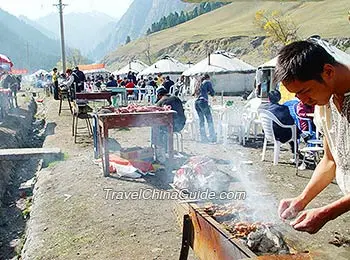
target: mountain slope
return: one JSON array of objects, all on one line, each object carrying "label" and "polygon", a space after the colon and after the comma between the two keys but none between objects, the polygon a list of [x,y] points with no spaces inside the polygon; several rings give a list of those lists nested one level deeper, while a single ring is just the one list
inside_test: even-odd
[{"label": "mountain slope", "polygon": [[183,10],[194,5],[190,4],[184,3],[178,0],[134,0],[127,11],[122,17],[119,21],[113,33],[108,36],[105,41],[100,44],[95,48],[94,52],[95,56],[102,58],[105,54],[119,46],[125,43],[127,36],[131,36],[131,39],[135,39],[139,37],[145,33],[152,23],[158,21],[162,17],[167,15],[172,12],[179,11]]},{"label": "mountain slope", "polygon": [[[255,14],[259,9],[272,10],[282,10],[292,18],[299,27],[299,33],[302,39],[316,33],[326,38],[339,37],[350,37],[350,27],[347,17],[347,11],[345,7],[349,0],[327,0],[316,2],[287,2],[283,3],[269,2],[259,2],[259,6],[254,2],[235,2],[220,8],[212,12],[200,16],[195,19],[166,30],[150,35],[148,39],[143,38],[128,44],[119,48],[105,57],[104,61],[113,68],[133,57],[146,61],[144,53],[147,51],[147,45],[151,45],[150,50],[153,60],[165,53],[173,54],[177,58],[185,62],[196,62],[205,57],[206,49],[205,45],[208,44],[214,49],[221,48],[229,48],[240,56],[249,54],[239,50],[250,45],[252,54],[257,51],[251,46],[250,42],[257,36],[263,36],[263,33],[253,23]],[[242,38],[246,38],[245,43]],[[264,59],[262,56],[260,60]]]},{"label": "mountain slope", "polygon": [[50,39],[39,31],[16,17],[0,9],[0,53],[4,53],[10,57],[17,68],[26,68],[31,70],[35,70],[40,68],[51,69],[57,62],[60,58],[60,45],[58,41]]},{"label": "mountain slope", "polygon": [[25,16],[19,16],[18,18],[26,23],[39,31],[48,37],[52,39],[59,39],[59,35],[58,35],[56,31],[56,33],[52,31],[47,29],[36,22],[30,19]]},{"label": "mountain slope", "polygon": [[[67,45],[80,50],[83,55],[89,55],[92,51],[101,41],[105,39],[106,35],[112,32],[116,25],[117,20],[103,13],[97,12],[91,12],[87,13],[69,13],[64,15],[64,24],[65,38]],[[55,34],[59,38],[60,33],[59,20],[59,16],[57,13],[53,13],[46,16],[40,18],[36,20],[39,25]]]}]

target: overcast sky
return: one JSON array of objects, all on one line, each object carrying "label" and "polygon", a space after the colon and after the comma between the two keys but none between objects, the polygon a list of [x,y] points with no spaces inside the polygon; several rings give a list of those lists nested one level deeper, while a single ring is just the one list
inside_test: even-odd
[{"label": "overcast sky", "polygon": [[[86,12],[97,11],[105,13],[113,17],[121,17],[126,11],[133,0],[62,0],[62,3],[67,5],[64,9],[64,13],[75,12]],[[46,15],[53,12],[57,12],[57,8],[52,4],[57,4],[59,0],[0,0],[0,8],[12,14],[17,16],[22,15],[26,16],[31,19],[35,19]]]}]

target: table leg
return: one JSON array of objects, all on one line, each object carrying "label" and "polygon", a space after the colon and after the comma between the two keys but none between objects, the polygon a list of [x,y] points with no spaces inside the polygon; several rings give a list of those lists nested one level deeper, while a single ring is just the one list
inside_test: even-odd
[{"label": "table leg", "polygon": [[171,124],[168,124],[167,129],[168,127],[168,144],[167,146],[168,148],[169,164],[172,165],[173,163],[174,156],[173,143],[173,123],[169,123]]},{"label": "table leg", "polygon": [[107,177],[108,177],[110,172],[109,171],[109,157],[108,140],[108,128],[104,126],[102,130],[103,130],[102,145],[102,161],[104,161],[103,170],[104,176]]},{"label": "table leg", "polygon": [[100,139],[100,133],[99,133],[97,117],[95,115],[92,117],[93,125],[93,132],[94,150],[94,158],[96,159],[98,158],[100,154],[100,150],[99,148],[100,142],[99,137]]}]

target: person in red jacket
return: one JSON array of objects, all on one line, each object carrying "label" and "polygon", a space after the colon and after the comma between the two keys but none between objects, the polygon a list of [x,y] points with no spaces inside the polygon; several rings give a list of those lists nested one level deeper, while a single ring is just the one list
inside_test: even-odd
[{"label": "person in red jacket", "polygon": [[[135,88],[135,85],[133,81],[132,80],[128,80],[128,81],[125,87],[126,87],[128,95],[133,95],[134,91],[133,88]],[[132,90],[129,90],[130,89]]]}]

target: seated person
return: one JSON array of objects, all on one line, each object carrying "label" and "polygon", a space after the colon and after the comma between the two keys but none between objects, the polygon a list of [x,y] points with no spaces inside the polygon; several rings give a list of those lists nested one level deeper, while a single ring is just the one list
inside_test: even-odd
[{"label": "seated person", "polygon": [[315,130],[315,126],[312,120],[313,120],[313,117],[308,116],[308,114],[313,114],[314,112],[314,106],[313,106],[306,104],[301,101],[300,100],[297,106],[297,111],[296,111],[298,116],[304,118],[310,118],[312,123],[312,125],[311,123],[312,129],[309,129],[308,121],[300,119],[299,121],[300,123],[300,127],[302,131],[311,131]]},{"label": "seated person", "polygon": [[[169,95],[167,90],[163,87],[157,88],[157,105],[160,106],[168,105],[171,106],[172,110],[176,111],[173,117],[174,118],[173,129],[174,132],[179,132],[183,129],[185,125],[186,119],[183,106],[181,101],[178,97]],[[163,155],[162,149],[167,150],[167,140],[168,134],[167,127],[161,126],[156,130],[155,135],[152,139],[155,145],[155,149],[157,158],[161,158],[164,154]]]},{"label": "seated person", "polygon": [[172,109],[173,110],[177,112],[174,116],[174,132],[179,132],[183,129],[185,125],[186,119],[182,102],[179,98],[175,96],[171,96],[168,92],[166,88],[162,87],[161,87],[157,89],[157,99],[156,104],[159,106],[169,105]]},{"label": "seated person", "polygon": [[[281,98],[281,94],[278,90],[274,90],[268,93],[269,103],[261,105],[259,108],[264,109],[270,112],[276,116],[276,117],[282,124],[287,125],[295,125],[295,122],[291,115],[287,106],[278,104]],[[279,142],[284,143],[291,139],[292,135],[292,133],[291,129],[282,128],[274,122],[273,125],[273,129],[276,140],[281,141]],[[294,143],[295,142],[291,141],[289,142],[293,154],[295,153],[294,148]],[[297,139],[299,139],[300,135],[300,131],[297,127]]]},{"label": "seated person", "polygon": [[109,80],[106,85],[107,89],[109,87],[117,87],[117,85],[118,85],[116,80],[115,80],[113,76],[109,76]]}]

